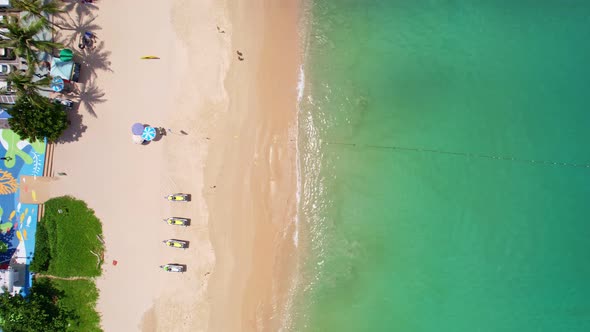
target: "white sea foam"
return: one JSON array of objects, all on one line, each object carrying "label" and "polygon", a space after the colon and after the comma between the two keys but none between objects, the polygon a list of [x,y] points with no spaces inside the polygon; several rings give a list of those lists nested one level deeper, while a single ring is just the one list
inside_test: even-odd
[{"label": "white sea foam", "polygon": [[298,91],[297,98],[297,102],[300,103],[303,97],[305,86],[305,75],[304,64],[301,64],[300,68],[299,69],[299,74],[297,88],[297,93]]},{"label": "white sea foam", "polygon": [[315,107],[310,92],[309,82],[306,81],[306,66],[308,55],[310,36],[309,24],[311,20],[311,1],[304,0],[299,23],[299,34],[301,54],[301,64],[299,68],[296,90],[297,94],[297,114],[294,132],[296,155],[296,212],[293,219],[292,238],[296,250],[293,270],[295,272],[288,281],[288,296],[277,312],[281,312],[279,331],[292,331],[297,317],[300,313],[300,308],[294,308],[299,293],[306,290],[309,281],[302,270],[307,253],[309,237],[308,233],[311,229],[308,224],[310,201],[316,196],[317,190],[323,191],[319,188],[314,188],[309,192],[309,182],[317,180],[317,171],[319,167],[319,160],[313,157],[318,157],[318,131],[313,122],[308,106]]},{"label": "white sea foam", "polygon": [[[300,105],[303,98],[304,93],[305,89],[305,75],[304,64],[301,64],[299,68],[299,77],[297,87],[297,107],[298,113],[296,119],[296,123],[295,127],[297,131],[299,127],[299,121],[298,121],[300,110]],[[301,197],[301,180],[300,157],[300,152],[299,145],[298,134],[296,134],[296,203],[297,209],[299,209]],[[299,242],[299,229],[300,225],[299,220],[299,212],[297,211],[294,219],[295,229],[293,235],[294,246],[298,248]]]}]

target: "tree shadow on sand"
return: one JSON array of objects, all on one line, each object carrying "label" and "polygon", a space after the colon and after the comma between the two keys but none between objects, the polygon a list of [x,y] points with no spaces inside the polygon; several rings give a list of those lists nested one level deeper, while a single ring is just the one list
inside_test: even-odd
[{"label": "tree shadow on sand", "polygon": [[74,142],[79,140],[79,139],[86,130],[87,126],[83,124],[83,116],[78,112],[79,106],[75,109],[68,111],[68,116],[69,126],[60,137],[56,143],[61,143],[59,144]]},{"label": "tree shadow on sand", "polygon": [[96,46],[91,49],[86,49],[78,53],[76,56],[80,58],[82,66],[79,80],[81,83],[85,83],[97,77],[97,71],[101,70],[103,71],[114,72],[111,68],[111,63],[109,59],[111,52],[106,50],[105,47],[104,42],[100,41]]},{"label": "tree shadow on sand", "polygon": [[87,31],[91,31],[93,32],[101,30],[101,27],[94,23],[93,23],[97,16],[93,16],[87,19],[85,16],[77,16],[75,20],[70,13],[66,13],[62,14],[68,17],[60,17],[60,19],[57,23],[63,28],[59,29],[70,32],[70,36],[66,38],[62,36],[61,32],[58,30],[56,33],[55,40],[73,49],[74,49],[78,46],[79,38]]},{"label": "tree shadow on sand", "polygon": [[64,10],[67,12],[75,11],[78,16],[90,15],[99,8],[97,7],[96,0],[91,3],[84,3],[79,0],[63,0],[64,4],[62,8]]},{"label": "tree shadow on sand", "polygon": [[95,110],[96,103],[97,104],[103,103],[108,99],[104,98],[105,92],[96,86],[93,80],[88,80],[88,83],[84,84],[81,84],[81,88],[78,95],[80,106],[84,106],[85,108],[92,116],[97,117]]}]

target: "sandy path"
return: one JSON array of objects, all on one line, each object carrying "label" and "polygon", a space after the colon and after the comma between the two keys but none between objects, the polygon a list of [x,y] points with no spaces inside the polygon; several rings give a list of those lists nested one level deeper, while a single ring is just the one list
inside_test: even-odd
[{"label": "sandy path", "polygon": [[62,277],[50,275],[40,274],[35,274],[35,278],[44,278],[60,280],[92,280],[95,278],[79,276],[67,277]]}]

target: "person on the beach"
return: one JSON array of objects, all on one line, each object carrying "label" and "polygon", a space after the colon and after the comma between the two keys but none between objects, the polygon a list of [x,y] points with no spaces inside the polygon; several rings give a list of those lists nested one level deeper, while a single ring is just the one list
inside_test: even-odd
[{"label": "person on the beach", "polygon": [[93,32],[85,31],[81,38],[79,45],[78,45],[81,50],[86,49],[84,48],[88,47],[93,50],[96,40],[96,36]]},{"label": "person on the beach", "polygon": [[85,31],[84,36],[93,41],[96,41],[97,37],[95,33],[89,31]]}]

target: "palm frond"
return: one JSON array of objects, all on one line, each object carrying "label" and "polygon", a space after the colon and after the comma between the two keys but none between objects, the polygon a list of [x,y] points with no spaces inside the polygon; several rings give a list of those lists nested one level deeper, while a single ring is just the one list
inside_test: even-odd
[{"label": "palm frond", "polygon": [[33,14],[35,16],[41,16],[45,13],[46,14],[57,14],[63,12],[62,4],[57,2],[53,0],[46,3],[42,0],[11,0],[11,5],[13,8]]},{"label": "palm frond", "polygon": [[8,74],[6,80],[19,97],[24,97],[33,96],[39,94],[39,90],[45,90],[49,85],[52,80],[48,77],[34,81],[32,75],[24,74],[20,72],[12,72]]},{"label": "palm frond", "polygon": [[35,21],[28,25],[23,23],[23,21],[17,17],[11,16],[4,19],[3,24],[6,30],[1,33],[6,40],[0,40],[0,45],[14,49],[15,54],[20,57],[27,57],[31,55],[36,58],[33,53],[37,51],[51,52],[55,48],[59,48],[63,46],[59,43],[36,39],[37,35],[47,29],[47,21],[43,19]]},{"label": "palm frond", "polygon": [[60,27],[57,25],[50,21],[47,16],[50,15],[56,15],[64,12],[62,4],[63,3],[52,0],[46,3],[42,0],[12,0],[11,5],[16,9],[18,9],[24,12],[23,19],[27,21],[31,20],[33,17],[42,22],[48,28],[54,30],[54,25]]}]

